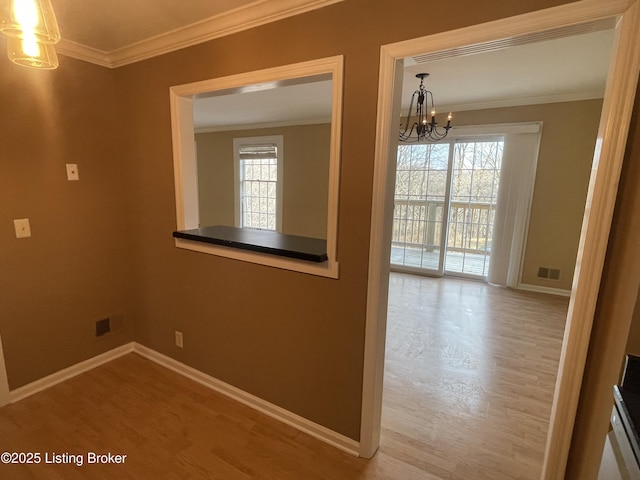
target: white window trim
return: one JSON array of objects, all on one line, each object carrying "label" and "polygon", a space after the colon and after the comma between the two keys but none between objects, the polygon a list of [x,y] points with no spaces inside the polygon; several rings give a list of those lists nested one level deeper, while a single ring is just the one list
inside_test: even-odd
[{"label": "white window trim", "polygon": [[276,196],[276,232],[282,232],[283,207],[283,146],[284,142],[282,134],[273,136],[241,137],[233,138],[234,162],[234,201],[235,223],[236,227],[242,227],[241,213],[241,200],[240,157],[239,152],[241,147],[251,145],[275,144],[277,153],[277,173]]},{"label": "white window trim", "polygon": [[190,240],[175,238],[175,247],[288,270],[337,279],[339,275],[339,264],[337,259],[338,204],[341,138],[343,75],[344,57],[341,55],[306,62],[239,74],[170,87],[170,96],[176,203],[176,217],[177,231],[199,228],[199,213],[196,160],[194,144],[193,99],[195,95],[216,90],[237,89],[251,85],[317,75],[331,74],[332,80],[332,108],[328,190],[327,234],[326,239],[328,260],[321,263],[307,262],[295,259],[262,253],[247,251]]}]

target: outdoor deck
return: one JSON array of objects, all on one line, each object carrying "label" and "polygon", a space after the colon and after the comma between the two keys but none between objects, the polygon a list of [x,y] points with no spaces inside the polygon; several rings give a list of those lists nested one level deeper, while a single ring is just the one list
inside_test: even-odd
[{"label": "outdoor deck", "polygon": [[[438,250],[416,247],[405,247],[392,245],[391,252],[391,266],[427,269],[437,269],[440,251]],[[489,256],[481,254],[465,252],[448,251],[445,256],[444,272],[453,273],[461,273],[483,277],[487,275],[489,260]]]}]

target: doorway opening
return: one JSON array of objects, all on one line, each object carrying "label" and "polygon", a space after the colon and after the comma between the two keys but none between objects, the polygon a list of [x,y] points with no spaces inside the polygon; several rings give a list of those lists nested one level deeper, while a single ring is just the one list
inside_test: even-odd
[{"label": "doorway opening", "polygon": [[[543,478],[558,478],[562,473],[568,454],[580,385],[591,329],[596,299],[607,243],[600,240],[608,237],[613,210],[610,196],[616,192],[630,120],[630,109],[635,93],[639,59],[633,53],[638,11],[628,5],[606,0],[597,2],[582,1],[520,16],[517,21],[512,18],[383,46],[381,50],[379,96],[372,214],[363,389],[362,422],[360,441],[360,455],[371,457],[380,443],[380,419],[384,365],[384,337],[386,326],[391,237],[394,173],[392,162],[397,152],[397,136],[400,113],[400,93],[396,87],[401,80],[402,59],[420,52],[440,54],[483,45],[492,46],[508,40],[533,37],[542,32],[547,34],[566,29],[589,29],[600,20],[612,20],[617,30],[608,75],[602,113],[580,241],[579,259],[572,286],[569,313],[564,338],[543,467]],[[603,128],[615,119],[618,129]]]}]

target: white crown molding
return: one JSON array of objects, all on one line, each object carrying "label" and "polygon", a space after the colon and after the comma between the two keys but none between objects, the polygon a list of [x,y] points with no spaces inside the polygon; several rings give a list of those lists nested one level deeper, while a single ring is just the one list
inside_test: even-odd
[{"label": "white crown molding", "polygon": [[290,121],[272,122],[248,125],[243,124],[237,125],[214,126],[194,127],[194,133],[198,134],[203,133],[212,133],[230,131],[259,130],[269,128],[277,128],[295,126],[320,125],[332,123],[330,118],[315,118],[313,119],[308,119],[301,121]]},{"label": "white crown molding", "polygon": [[58,53],[81,60],[110,68],[115,68],[171,52],[262,25],[338,3],[345,0],[280,0],[276,2],[269,0],[259,0],[254,3],[203,20],[178,29],[161,34],[123,48],[108,52],[88,47],[63,39],[58,46]]},{"label": "white crown molding", "polygon": [[581,101],[599,99],[603,98],[603,91],[589,91],[587,92],[581,92],[558,94],[553,94],[529,97],[513,98],[471,103],[441,106],[437,107],[439,112],[459,112],[477,110],[484,110],[496,108],[502,108],[533,105],[557,103]]},{"label": "white crown molding", "polygon": [[58,54],[73,58],[105,67],[113,68],[113,66],[109,59],[109,53],[101,50],[92,48],[63,38],[55,47]]}]

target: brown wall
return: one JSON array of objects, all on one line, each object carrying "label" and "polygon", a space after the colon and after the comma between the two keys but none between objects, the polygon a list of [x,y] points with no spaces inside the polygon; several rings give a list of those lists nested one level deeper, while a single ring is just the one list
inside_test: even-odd
[{"label": "brown wall", "polygon": [[[460,0],[453,16],[449,2],[429,4],[429,22],[407,21],[415,2],[349,1],[114,70],[115,94],[110,75],[100,68],[63,58],[61,69],[52,74],[14,69],[5,61],[1,66],[3,149],[0,165],[2,228],[0,235],[1,275],[2,308],[0,324],[10,382],[12,389],[109,347],[109,342],[96,342],[84,329],[96,317],[130,309],[136,341],[352,438],[359,438],[365,314],[379,54],[381,45],[567,3],[563,0],[496,0],[488,3]],[[333,280],[176,249],[170,233],[176,228],[168,88],[174,85],[340,54],[345,56],[345,83],[338,247],[341,279]],[[31,217],[35,237],[25,240],[14,239],[11,218]],[[64,163],[72,161],[79,164],[82,181],[74,185],[64,181]],[[185,348],[179,351],[173,344],[173,330],[183,331]],[[39,98],[40,89],[26,80],[45,83],[50,90]],[[626,187],[639,189],[640,179],[636,175]],[[617,226],[621,239],[635,234]],[[604,283],[620,281],[610,271]],[[28,138],[27,144],[16,145],[18,138]],[[585,395],[601,387],[597,382]],[[46,142],[32,141],[44,135]]]},{"label": "brown wall", "polygon": [[[467,0],[458,3],[455,16],[445,4],[430,5],[430,22],[407,22],[406,13],[415,7],[409,0],[391,3],[352,0],[118,69],[116,73],[120,128],[133,185],[131,231],[135,231],[136,311],[137,341],[300,415],[350,437],[359,439],[365,316],[377,90],[380,45],[562,3],[557,1],[494,2],[489,6]],[[339,280],[322,278],[175,249],[171,235],[175,225],[170,119],[167,93],[170,86],[254,70],[332,56],[345,55],[342,147],[338,239]],[[173,344],[173,330],[182,330],[186,347],[179,351]]]},{"label": "brown wall", "polygon": [[196,144],[196,153],[198,184],[199,227],[218,225],[235,226],[235,208],[234,163],[233,140],[234,134],[230,132],[216,132],[214,133],[199,133],[195,134]]},{"label": "brown wall", "polygon": [[283,135],[283,207],[282,232],[287,234],[326,239],[327,226],[329,161],[331,128],[330,124],[307,125],[236,131],[201,133],[196,134],[198,173],[198,189],[200,222],[200,226],[217,225],[235,226],[234,203],[235,196],[233,139],[250,136]]},{"label": "brown wall", "polygon": [[[124,181],[126,169],[115,140],[115,91],[112,71],[62,56],[60,69],[53,71],[36,71],[11,64],[5,56],[0,56],[0,146],[0,219],[0,327],[10,388],[13,389],[108,350],[131,339],[131,330],[97,340],[94,334],[96,320],[113,315],[122,316],[129,323],[131,314],[128,293],[128,265],[129,252],[125,219],[125,201],[128,188]],[[30,218],[32,237],[20,240],[15,237],[13,219]],[[78,163],[80,182],[69,182],[66,177],[65,163]]]},{"label": "brown wall", "polygon": [[[543,122],[541,139],[522,274],[522,283],[532,285],[567,290],[571,289],[586,197],[602,104],[601,99],[587,101],[569,102],[462,112],[455,112],[456,125],[474,125],[539,121]],[[537,271],[540,266],[560,269],[562,273],[560,281],[537,278]]]}]

